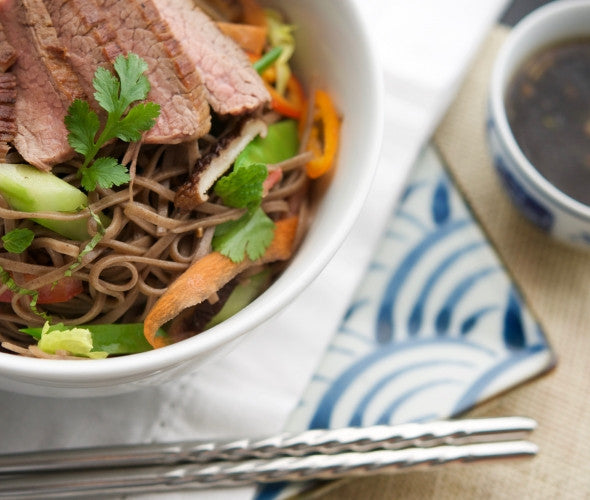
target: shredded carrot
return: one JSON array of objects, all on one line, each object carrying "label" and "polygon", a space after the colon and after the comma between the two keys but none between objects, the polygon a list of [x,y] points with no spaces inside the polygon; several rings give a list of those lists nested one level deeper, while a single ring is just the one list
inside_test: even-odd
[{"label": "shredded carrot", "polygon": [[266,16],[264,10],[257,0],[239,0],[242,11],[242,15],[239,22],[216,22],[218,28],[225,34],[234,40],[247,54],[255,59],[259,58],[263,51],[266,43],[268,31]]},{"label": "shredded carrot", "polygon": [[218,22],[217,25],[222,32],[231,38],[247,53],[255,57],[260,57],[265,46],[267,34],[267,30],[266,26],[262,26],[249,24],[232,23],[224,22]]},{"label": "shredded carrot", "polygon": [[306,149],[314,154],[314,158],[307,164],[306,169],[307,175],[311,178],[318,178],[329,170],[335,162],[338,149],[340,128],[340,118],[329,94],[322,90],[317,90],[314,95],[315,102],[314,121],[309,137]]},{"label": "shredded carrot", "polygon": [[293,75],[291,75],[287,83],[287,89],[285,97],[279,94],[279,93],[270,83],[266,82],[266,86],[271,96],[271,106],[274,110],[283,115],[290,118],[299,119],[301,116],[304,108],[305,96],[303,89],[297,78]]},{"label": "shredded carrot", "polygon": [[177,316],[184,310],[205,300],[236,276],[251,266],[290,258],[293,250],[293,244],[298,223],[298,217],[291,217],[276,222],[274,239],[263,256],[255,261],[250,260],[246,257],[243,261],[237,263],[218,252],[213,252],[193,263],[180,277],[175,280],[158,300],[148,314],[144,322],[144,334],[148,342],[156,349],[173,343],[176,339],[157,335],[158,329],[163,325]]}]

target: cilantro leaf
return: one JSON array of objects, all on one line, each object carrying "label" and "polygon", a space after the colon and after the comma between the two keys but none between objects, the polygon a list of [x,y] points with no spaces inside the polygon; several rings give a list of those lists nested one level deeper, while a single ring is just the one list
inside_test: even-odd
[{"label": "cilantro leaf", "polygon": [[247,168],[240,168],[221,178],[217,181],[214,187],[215,192],[227,206],[238,208],[254,208],[258,206],[262,199],[263,187],[263,183],[267,176],[268,172],[266,165],[260,163],[250,164]]},{"label": "cilantro leaf", "polygon": [[101,66],[95,72],[93,84],[96,91],[94,95],[98,103],[107,113],[106,123],[98,136],[100,122],[97,114],[92,110],[87,102],[77,100],[72,103],[65,118],[66,127],[69,131],[68,142],[76,151],[84,156],[84,161],[79,171],[82,186],[88,191],[94,191],[97,186],[108,188],[128,183],[130,178],[126,168],[112,158],[95,158],[100,150],[107,142],[116,137],[126,142],[141,140],[141,134],[153,127],[160,113],[160,106],[152,102],[132,104],[145,99],[150,89],[150,84],[144,73],[148,68],[147,63],[136,54],[130,53],[126,56],[119,55],[113,64],[116,75]]},{"label": "cilantro leaf", "polygon": [[98,116],[95,112],[91,110],[87,102],[77,99],[72,102],[68,109],[68,113],[65,118],[65,123],[69,133],[67,138],[70,145],[75,151],[83,155],[89,154],[94,146],[94,141],[100,125]]},{"label": "cilantro leaf", "polygon": [[3,236],[2,237],[2,241],[6,250],[11,253],[19,254],[25,251],[31,244],[34,238],[34,232],[27,228],[17,228],[10,231]]},{"label": "cilantro leaf", "polygon": [[260,206],[254,210],[248,212],[238,220],[225,222],[216,227],[215,234],[212,243],[213,249],[223,254],[235,262],[241,262],[246,254],[252,261],[262,257],[273,239],[275,224],[264,212]]},{"label": "cilantro leaf", "polygon": [[100,157],[94,161],[92,165],[81,170],[81,183],[85,190],[91,191],[98,186],[106,189],[111,188],[113,185],[118,186],[129,182],[130,178],[128,171],[124,166],[119,164],[117,160],[111,157]]},{"label": "cilantro leaf", "polygon": [[152,102],[138,104],[129,110],[126,116],[119,121],[116,128],[116,135],[119,139],[128,142],[141,140],[141,133],[152,128],[160,112],[160,106]]},{"label": "cilantro leaf", "polygon": [[114,63],[114,68],[118,75],[121,83],[121,88],[120,105],[123,106],[122,112],[132,102],[145,99],[150,89],[150,83],[143,73],[148,69],[147,63],[136,54],[131,53],[126,57],[121,55],[117,57]]},{"label": "cilantro leaf", "polygon": [[104,67],[98,67],[93,80],[93,85],[96,91],[94,97],[101,107],[109,113],[114,113],[117,109],[119,98],[120,83],[114,75]]}]

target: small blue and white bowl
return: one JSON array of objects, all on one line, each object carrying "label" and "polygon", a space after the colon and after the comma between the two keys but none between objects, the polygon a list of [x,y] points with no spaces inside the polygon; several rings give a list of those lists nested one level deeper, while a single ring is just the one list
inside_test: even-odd
[{"label": "small blue and white bowl", "polygon": [[493,69],[488,101],[487,137],[496,171],[514,204],[532,222],[559,240],[590,248],[590,207],[565,194],[539,173],[523,153],[511,131],[505,108],[505,95],[511,79],[520,66],[534,53],[550,45],[573,38],[590,36],[590,0],[559,0],[545,5],[534,11],[517,24],[500,50]]}]

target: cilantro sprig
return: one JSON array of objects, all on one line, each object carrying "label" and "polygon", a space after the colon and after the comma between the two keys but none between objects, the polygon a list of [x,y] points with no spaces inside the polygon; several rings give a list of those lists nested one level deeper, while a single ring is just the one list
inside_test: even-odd
[{"label": "cilantro sprig", "polygon": [[262,183],[267,176],[267,166],[260,164],[255,164],[248,167],[235,170],[227,176],[220,179],[215,186],[215,191],[226,205],[236,208],[247,208],[246,213],[239,219],[222,223],[216,227],[212,245],[215,250],[230,258],[234,262],[241,262],[246,255],[252,260],[256,260],[262,256],[273,239],[275,224],[265,213],[261,208],[262,194]]},{"label": "cilantro sprig", "polygon": [[262,209],[263,189],[264,182],[268,175],[268,164],[282,161],[296,154],[298,147],[298,138],[297,123],[292,120],[285,120],[269,126],[266,136],[256,138],[248,144],[236,159],[232,171],[218,180],[214,186],[214,191],[221,199],[224,204],[231,207],[246,209],[245,213],[240,219],[223,223],[216,227],[212,244],[213,249],[228,257],[235,262],[241,262],[247,255],[252,261],[262,257],[274,237],[275,224]]},{"label": "cilantro sprig", "polygon": [[128,142],[140,140],[142,133],[152,128],[160,113],[160,106],[152,102],[136,102],[145,100],[150,89],[150,84],[144,73],[148,68],[147,63],[136,54],[130,52],[127,56],[119,55],[113,65],[116,75],[101,66],[96,70],[93,82],[95,91],[94,96],[99,105],[107,112],[107,120],[100,132],[100,121],[96,112],[90,108],[88,102],[77,99],[72,102],[64,119],[68,133],[68,142],[74,150],[84,156],[84,161],[79,171],[82,187],[88,191],[94,191],[98,186],[105,188],[126,184],[130,179],[127,168],[111,157],[96,157],[102,147],[109,141],[115,138]]},{"label": "cilantro sprig", "polygon": [[260,206],[250,210],[239,219],[234,221],[228,221],[221,224],[216,227],[213,243],[213,248],[217,251],[228,257],[235,262],[241,262],[246,254],[251,260],[255,260],[263,256],[267,248],[270,244],[274,236],[275,224],[266,214]]},{"label": "cilantro sprig", "polygon": [[235,168],[232,172],[218,180],[214,187],[215,193],[222,198],[223,202],[228,206],[236,208],[255,208],[262,202],[263,183],[269,173],[266,165],[259,163],[255,163],[243,168]]},{"label": "cilantro sprig", "polygon": [[254,163],[240,168],[236,168],[229,174],[219,179],[214,187],[214,191],[222,200],[225,205],[236,208],[247,208],[246,212],[240,219],[223,223],[217,226],[212,244],[214,249],[225,255],[235,262],[240,262],[246,254],[252,260],[256,260],[262,256],[273,238],[275,225],[260,207],[262,201],[263,183],[269,173],[266,165],[259,163]]}]

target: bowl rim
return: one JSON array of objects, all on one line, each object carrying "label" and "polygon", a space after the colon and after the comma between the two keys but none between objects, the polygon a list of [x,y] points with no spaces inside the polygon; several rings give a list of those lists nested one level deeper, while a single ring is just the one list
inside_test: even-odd
[{"label": "bowl rim", "polygon": [[287,290],[282,279],[286,273],[281,275],[271,287],[280,287],[280,293],[274,294],[263,301],[256,301],[248,306],[250,314],[243,316],[239,314],[200,334],[175,344],[151,351],[104,359],[88,360],[64,360],[33,358],[0,352],[0,376],[47,388],[51,397],[53,388],[92,389],[100,387],[113,386],[140,381],[142,374],[146,376],[178,366],[204,355],[232,342],[268,319],[283,308],[306,288],[320,273],[341,245],[358,217],[368,195],[376,170],[380,153],[384,126],[384,86],[381,65],[376,44],[364,15],[354,0],[340,1],[339,10],[355,24],[358,38],[354,41],[364,47],[363,53],[366,57],[366,81],[371,83],[365,97],[370,100],[371,120],[362,125],[370,129],[366,136],[373,140],[367,147],[366,164],[370,166],[368,174],[360,177],[355,191],[359,194],[350,201],[338,223],[328,237],[325,243],[308,266],[294,277],[290,276],[294,281]]},{"label": "bowl rim", "polygon": [[[527,15],[513,28],[505,42],[500,49],[492,70],[489,98],[490,116],[495,123],[498,136],[517,167],[531,187],[542,193],[553,203],[577,218],[585,220],[590,220],[590,206],[578,201],[559,189],[542,175],[529,160],[522,151],[513,134],[508,121],[504,100],[505,92],[507,85],[514,73],[526,59],[536,51],[560,40],[567,40],[567,36],[546,40],[534,46],[516,63],[510,64],[510,60],[514,51],[524,42],[528,39],[530,32],[545,24],[553,22],[556,16],[569,16],[581,10],[590,14],[590,0],[559,0],[541,6]],[[590,38],[590,24],[587,34]]]}]

